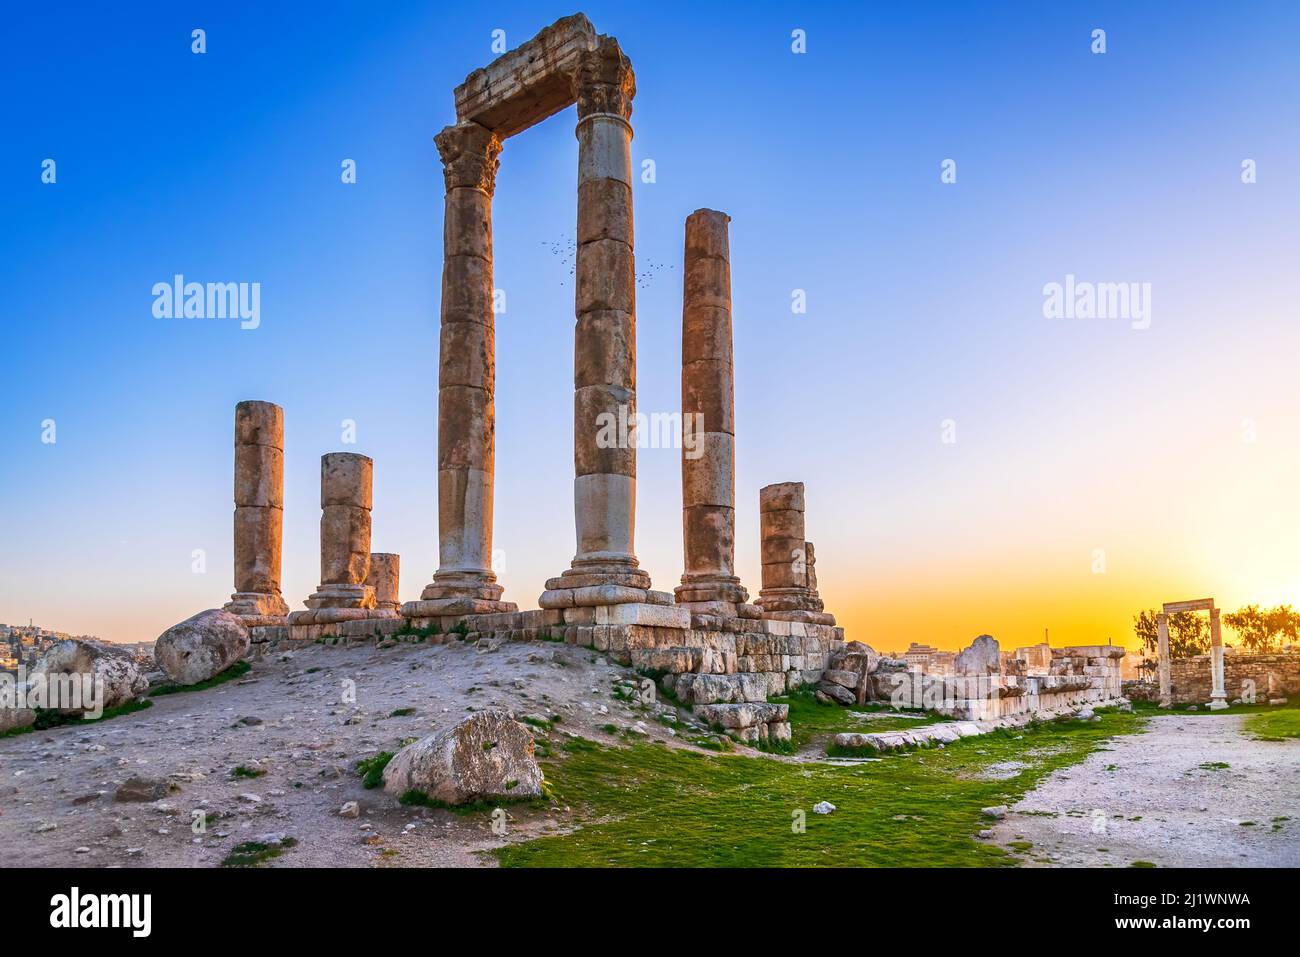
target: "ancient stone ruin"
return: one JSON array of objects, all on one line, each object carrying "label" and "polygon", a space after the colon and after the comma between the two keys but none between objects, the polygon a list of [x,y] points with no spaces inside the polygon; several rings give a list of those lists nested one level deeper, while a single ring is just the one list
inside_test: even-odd
[{"label": "ancient stone ruin", "polygon": [[[398,605],[399,556],[370,553],[371,459],[339,451],[322,456],[320,587],[291,615],[280,596],[284,421],[278,405],[245,401],[236,408],[235,517],[235,593],[226,609],[242,617],[255,644],[366,640],[403,631],[478,639],[557,640],[592,648],[642,671],[715,727],[751,744],[789,740],[788,708],[767,698],[812,685],[823,699],[849,704],[872,700],[907,708],[936,708],[956,717],[986,719],[1110,700],[1119,695],[1118,664],[1109,651],[1057,650],[1043,674],[1003,670],[996,641],[985,635],[957,659],[961,675],[932,676],[845,639],[818,595],[814,545],[806,539],[806,494],[802,482],[771,483],[758,493],[762,579],[755,603],[735,572],[734,369],[728,215],[699,209],[685,220],[681,369],[683,573],[674,594],[656,590],[635,555],[636,441],[601,442],[601,421],[636,421],[636,313],[632,219],[631,116],[636,87],[631,64],[613,37],[598,35],[584,15],[564,18],[470,76],[455,92],[456,122],[435,137],[446,186],[439,373],[438,468],[439,566],[418,599]],[[519,611],[492,570],[495,357],[491,205],[500,156],[505,140],[575,103],[577,107],[578,168],[574,388],[574,508],[576,551],[567,568],[547,582],[534,610]]]}]

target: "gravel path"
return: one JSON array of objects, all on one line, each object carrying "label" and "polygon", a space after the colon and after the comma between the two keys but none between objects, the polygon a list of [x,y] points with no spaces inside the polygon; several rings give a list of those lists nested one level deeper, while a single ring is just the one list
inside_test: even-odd
[{"label": "gravel path", "polygon": [[1164,715],[1151,718],[1143,732],[1114,738],[1106,749],[1091,754],[1084,762],[1053,773],[1011,810],[1006,819],[993,827],[991,839],[1021,855],[1028,866],[1128,866],[1139,860],[1162,866],[1207,867],[1261,866],[1282,867],[1300,865],[1300,741],[1259,742],[1242,733],[1242,715]]}]

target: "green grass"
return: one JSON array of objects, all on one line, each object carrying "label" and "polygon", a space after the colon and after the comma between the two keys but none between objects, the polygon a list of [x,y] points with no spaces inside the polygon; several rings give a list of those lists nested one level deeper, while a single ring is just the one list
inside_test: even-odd
[{"label": "green grass", "polygon": [[[912,712],[924,716],[917,718],[902,717],[895,709],[876,704],[846,707],[838,704],[826,704],[816,701],[813,691],[799,691],[789,695],[770,699],[773,703],[783,703],[789,705],[789,719],[792,726],[792,743],[794,751],[800,751],[818,738],[844,732],[862,732],[891,731],[915,727],[947,719],[931,713]],[[867,720],[852,717],[850,712],[880,716]]]},{"label": "green grass", "polygon": [[248,779],[254,779],[264,776],[268,773],[265,769],[257,768],[252,768],[244,765],[240,765],[233,768],[231,774],[233,778]]},{"label": "green grass", "polygon": [[388,718],[408,717],[416,714],[417,709],[413,707],[406,707],[402,708],[396,709],[389,714]]},{"label": "green grass", "polygon": [[297,843],[296,839],[287,836],[277,844],[272,845],[254,841],[245,842],[235,846],[231,852],[221,863],[221,867],[254,867],[270,859],[280,856],[284,850],[294,847]]},{"label": "green grass", "polygon": [[1284,707],[1273,707],[1266,713],[1252,715],[1245,723],[1244,730],[1257,740],[1274,742],[1278,742],[1294,738],[1300,738],[1300,708]]},{"label": "green grass", "polygon": [[[555,804],[574,808],[576,830],[498,849],[495,853],[504,866],[733,866],[1014,866],[1018,861],[1002,849],[977,840],[983,807],[1014,803],[1050,771],[1076,763],[1111,735],[1135,732],[1144,722],[1139,716],[1101,710],[1101,722],[1053,722],[1018,733],[998,732],[957,742],[946,748],[888,755],[881,761],[854,766],[783,762],[767,758],[714,755],[637,741],[629,747],[607,747],[576,738],[565,743],[562,756],[542,762]],[[1013,779],[981,780],[975,774],[993,763],[1013,759],[1027,763],[1027,769]],[[832,815],[813,814],[812,805],[824,800],[838,807]],[[800,815],[802,811],[805,833],[796,833]]]},{"label": "green grass", "polygon": [[362,778],[363,788],[372,789],[382,786],[384,769],[394,756],[394,752],[383,751],[370,758],[362,759],[357,762],[355,768]]},{"label": "green grass", "polygon": [[213,677],[192,685],[182,685],[171,683],[160,685],[149,692],[149,698],[174,694],[205,690],[244,676],[251,671],[251,664],[246,660],[239,660],[224,671]]},{"label": "green grass", "polygon": [[0,739],[67,726],[83,726],[142,711],[152,706],[152,702],[146,699],[131,702],[118,707],[104,710],[99,718],[88,718],[62,714],[56,710],[44,709],[36,709],[35,722],[30,726],[11,729],[0,734]]}]

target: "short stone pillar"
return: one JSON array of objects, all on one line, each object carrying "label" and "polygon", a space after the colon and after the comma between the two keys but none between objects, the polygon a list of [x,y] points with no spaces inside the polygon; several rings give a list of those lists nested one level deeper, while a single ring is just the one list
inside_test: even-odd
[{"label": "short stone pillar", "polygon": [[1171,665],[1168,626],[1168,615],[1164,613],[1156,613],[1159,694],[1158,703],[1159,707],[1166,708],[1172,706]]},{"label": "short stone pillar", "polygon": [[439,568],[417,602],[407,603],[402,612],[411,617],[516,611],[516,604],[501,601],[503,590],[491,566],[494,494],[495,364],[491,206],[502,143],[496,134],[471,120],[444,129],[435,139],[443,163],[445,184],[444,249],[440,327],[438,448]]},{"label": "short stone pillar", "polygon": [[284,420],[282,407],[269,402],[249,400],[238,403],[235,410],[234,520],[234,593],[224,609],[241,617],[247,626],[281,625],[290,611],[281,594],[284,450]]},{"label": "short stone pillar", "polygon": [[1221,632],[1220,611],[1217,607],[1209,610],[1210,617],[1212,693],[1208,707],[1212,710],[1221,710],[1229,707],[1225,686],[1225,672],[1224,651]]},{"label": "short stone pillar", "polygon": [[568,571],[548,582],[538,604],[544,608],[645,601],[651,581],[634,554],[636,452],[635,279],[633,245],[630,117],[636,88],[631,65],[613,38],[600,36],[594,48],[581,53],[576,78],[578,166],[574,428],[576,554]]},{"label": "short stone pillar", "polygon": [[373,462],[368,456],[355,453],[334,452],[321,457],[321,497],[322,515],[320,527],[321,577],[319,588],[304,602],[309,610],[294,612],[288,621],[292,625],[322,624],[377,617],[395,617],[395,612],[377,609],[374,588],[366,583],[369,570],[370,554]]},{"label": "short stone pillar", "polygon": [[814,587],[810,586],[809,566],[810,544],[805,537],[804,483],[792,482],[770,485],[760,489],[760,514],[762,587],[756,603],[762,610],[764,617],[828,624],[834,624],[834,618],[823,611],[824,606]]},{"label": "short stone pillar", "polygon": [[375,553],[370,554],[369,570],[364,583],[374,590],[377,609],[398,612],[401,606],[399,598],[400,555],[392,553]]}]

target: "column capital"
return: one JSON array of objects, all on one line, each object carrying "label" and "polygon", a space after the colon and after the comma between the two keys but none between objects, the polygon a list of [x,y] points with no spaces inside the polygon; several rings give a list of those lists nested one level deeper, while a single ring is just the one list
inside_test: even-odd
[{"label": "column capital", "polygon": [[635,80],[630,61],[612,37],[602,37],[595,49],[585,51],[581,56],[575,80],[575,95],[580,120],[594,114],[612,114],[628,120],[632,112],[632,101],[636,93]]},{"label": "column capital", "polygon": [[490,196],[494,191],[502,140],[493,132],[473,121],[445,127],[434,139],[444,167],[444,178],[447,191],[462,187],[479,189]]}]

